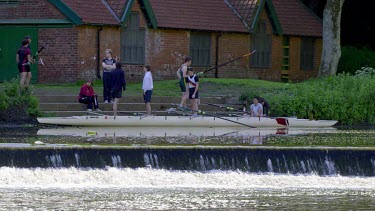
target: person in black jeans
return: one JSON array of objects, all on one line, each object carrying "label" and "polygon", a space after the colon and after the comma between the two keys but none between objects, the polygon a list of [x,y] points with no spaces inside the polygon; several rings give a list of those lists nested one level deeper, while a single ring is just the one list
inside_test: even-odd
[{"label": "person in black jeans", "polygon": [[93,81],[89,80],[84,84],[82,85],[78,98],[79,103],[86,104],[87,104],[87,111],[91,113],[93,106],[96,111],[100,111],[98,104],[97,97],[97,96],[94,91],[92,86],[92,82]]},{"label": "person in black jeans", "polygon": [[116,61],[112,58],[112,53],[111,49],[106,49],[105,54],[106,54],[106,58],[102,60],[103,74],[103,93],[104,103],[111,103],[111,95],[110,90],[111,92],[111,87],[110,74],[112,70],[116,68],[116,64],[115,66]]}]

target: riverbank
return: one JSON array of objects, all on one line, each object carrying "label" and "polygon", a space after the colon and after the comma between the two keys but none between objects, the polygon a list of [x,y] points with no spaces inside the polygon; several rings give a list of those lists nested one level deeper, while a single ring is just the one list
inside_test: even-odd
[{"label": "riverbank", "polygon": [[[248,79],[225,79],[203,78],[200,81],[200,97],[224,97],[228,99],[227,102],[234,103],[245,103],[249,104],[253,97],[257,96],[265,98],[270,103],[270,116],[296,116],[299,118],[337,120],[340,121],[340,125],[356,125],[360,126],[375,125],[375,77],[357,77],[345,75],[319,79],[314,79],[300,83],[285,83]],[[82,82],[74,84],[51,85],[39,84],[34,85],[32,89],[32,96],[24,101],[29,103],[32,107],[26,110],[27,114],[32,117],[42,114],[37,110],[38,102],[35,102],[35,96],[50,96],[54,95],[77,96]],[[154,82],[154,96],[180,96],[179,88],[175,80],[167,80]],[[126,101],[128,96],[140,96],[142,92],[141,89],[141,83],[132,83],[127,85],[127,89],[123,100],[130,104],[135,102]],[[94,81],[94,90],[98,95],[102,95],[102,81]],[[15,86],[9,84],[1,89],[5,90],[11,88],[11,93],[14,93]],[[11,100],[16,105],[21,103],[16,100]],[[6,102],[0,98],[0,110],[2,110],[1,102]],[[5,113],[19,113],[16,111],[6,111]],[[4,118],[4,112],[0,119]]]}]

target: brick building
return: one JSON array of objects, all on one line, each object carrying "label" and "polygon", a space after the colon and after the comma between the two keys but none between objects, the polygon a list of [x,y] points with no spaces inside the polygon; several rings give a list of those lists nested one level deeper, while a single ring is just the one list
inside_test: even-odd
[{"label": "brick building", "polygon": [[0,64],[0,81],[7,80],[17,75],[17,70],[14,64],[14,54],[24,36],[31,35],[33,39],[31,47],[33,52],[42,46],[46,46],[39,58],[44,64],[32,65],[33,82],[46,83],[73,82],[95,77],[101,67],[101,62],[106,48],[112,48],[114,57],[118,57],[125,67],[127,80],[138,81],[143,76],[142,65],[151,64],[155,79],[176,79],[176,71],[183,61],[184,57],[190,55],[193,59],[193,66],[196,71],[201,71],[248,53],[253,49],[257,50],[255,54],[209,72],[209,76],[243,78],[255,78],[276,81],[286,79],[297,81],[316,76],[319,67],[322,45],[322,22],[298,0],[209,0],[205,1],[165,0],[0,0]]}]

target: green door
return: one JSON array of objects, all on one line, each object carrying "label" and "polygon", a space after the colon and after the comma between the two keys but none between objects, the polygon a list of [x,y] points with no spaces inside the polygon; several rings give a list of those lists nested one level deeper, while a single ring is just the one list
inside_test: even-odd
[{"label": "green door", "polygon": [[[11,80],[19,75],[15,59],[16,57],[16,53],[18,49],[21,45],[21,43],[25,36],[29,35],[33,38],[30,47],[31,47],[32,57],[38,49],[37,42],[38,44],[37,28],[33,27],[10,27],[0,26],[0,82],[7,81]],[[33,76],[32,81],[34,84],[37,80],[37,64],[33,64],[35,65],[31,65],[31,71]]]}]

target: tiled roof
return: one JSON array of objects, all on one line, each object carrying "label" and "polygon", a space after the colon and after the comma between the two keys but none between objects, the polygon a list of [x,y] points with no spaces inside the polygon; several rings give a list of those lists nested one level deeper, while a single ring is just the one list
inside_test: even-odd
[{"label": "tiled roof", "polygon": [[250,29],[252,26],[252,25],[255,15],[257,9],[259,5],[258,6],[258,1],[260,0],[227,0],[227,2],[234,8],[237,13],[237,14],[248,26]]},{"label": "tiled roof", "polygon": [[86,23],[95,24],[101,24],[118,25],[119,23],[111,13],[106,7],[101,0],[62,0],[62,1],[79,16],[82,18],[82,22]]},{"label": "tiled roof", "polygon": [[199,30],[217,31],[238,32],[246,33],[248,30],[241,21],[234,13],[230,7],[222,0],[172,0],[174,1],[166,0],[149,0],[157,21],[158,28],[192,29]]},{"label": "tiled roof", "polygon": [[281,25],[282,26],[283,34],[290,35],[305,36],[322,37],[323,27],[322,21],[309,10],[298,0],[272,0],[274,6]]},{"label": "tiled roof", "polygon": [[124,12],[126,6],[129,0],[106,0],[106,1],[110,6],[115,13],[118,17],[120,19],[121,19]]}]

